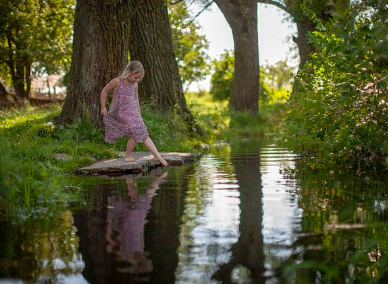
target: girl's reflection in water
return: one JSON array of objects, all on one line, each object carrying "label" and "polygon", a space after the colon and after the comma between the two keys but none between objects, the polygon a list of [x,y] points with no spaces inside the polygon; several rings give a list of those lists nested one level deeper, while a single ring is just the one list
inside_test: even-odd
[{"label": "girl's reflection in water", "polygon": [[140,274],[152,272],[153,267],[152,262],[144,251],[144,226],[147,222],[146,216],[151,206],[152,199],[161,183],[164,182],[167,175],[167,170],[160,175],[156,176],[154,180],[150,185],[150,189],[146,190],[145,195],[138,195],[138,191],[134,186],[132,178],[127,178],[126,181],[128,188],[128,196],[123,197],[117,196],[108,197],[108,203],[109,209],[107,219],[107,232],[106,239],[108,243],[106,252],[114,254],[118,264],[116,270],[123,273]]}]

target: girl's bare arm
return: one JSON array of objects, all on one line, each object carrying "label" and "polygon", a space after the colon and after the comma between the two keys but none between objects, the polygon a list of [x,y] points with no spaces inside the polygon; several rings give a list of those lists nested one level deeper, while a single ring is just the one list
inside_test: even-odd
[{"label": "girl's bare arm", "polygon": [[101,100],[100,98],[101,106],[101,113],[103,116],[106,115],[107,111],[105,104],[108,91],[109,92],[115,89],[119,86],[119,80],[118,78],[114,78],[104,87],[101,93]]},{"label": "girl's bare arm", "polygon": [[138,92],[138,85],[136,82],[136,99],[138,107],[139,113],[141,113],[140,110],[140,106]]}]

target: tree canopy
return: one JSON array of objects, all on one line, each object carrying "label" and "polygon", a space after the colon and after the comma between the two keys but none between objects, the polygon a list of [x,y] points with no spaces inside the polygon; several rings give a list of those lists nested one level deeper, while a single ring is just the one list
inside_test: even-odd
[{"label": "tree canopy", "polygon": [[0,0],[0,63],[2,67],[0,76],[5,79],[8,84],[12,84],[17,95],[22,99],[26,99],[30,91],[31,81],[31,75],[62,73],[67,71],[70,65],[72,38],[72,28],[74,17],[74,10],[75,0],[64,1],[60,0],[49,0],[45,1],[31,0],[16,0],[12,1]]}]

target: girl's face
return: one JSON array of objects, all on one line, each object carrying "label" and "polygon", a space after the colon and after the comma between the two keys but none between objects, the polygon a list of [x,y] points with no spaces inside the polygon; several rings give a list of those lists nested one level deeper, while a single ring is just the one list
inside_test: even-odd
[{"label": "girl's face", "polygon": [[132,83],[137,83],[143,78],[144,74],[140,73],[130,73],[128,70],[127,75],[127,79],[129,83],[134,84]]}]

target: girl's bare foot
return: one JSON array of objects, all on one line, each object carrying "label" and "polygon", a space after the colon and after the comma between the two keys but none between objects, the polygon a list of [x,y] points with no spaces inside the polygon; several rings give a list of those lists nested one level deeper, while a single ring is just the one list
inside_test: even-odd
[{"label": "girl's bare foot", "polygon": [[136,160],[131,156],[129,157],[125,157],[125,161],[128,162],[135,162]]}]

